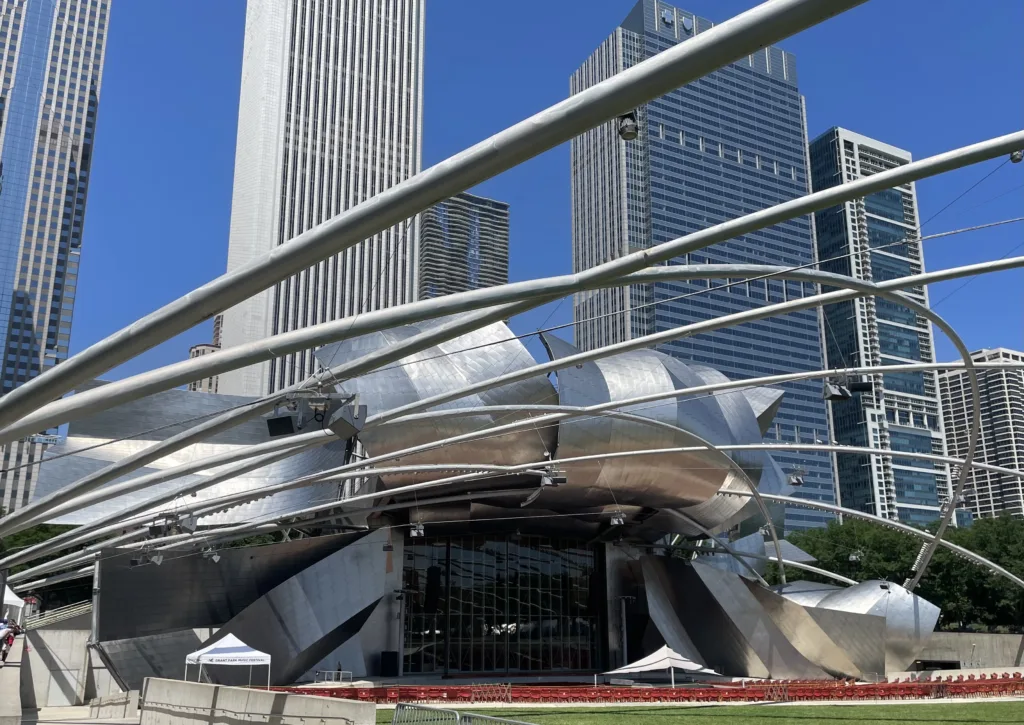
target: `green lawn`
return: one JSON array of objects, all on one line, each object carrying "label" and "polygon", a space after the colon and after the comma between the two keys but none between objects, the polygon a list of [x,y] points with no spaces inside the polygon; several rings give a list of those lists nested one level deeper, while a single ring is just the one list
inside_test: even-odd
[{"label": "green lawn", "polygon": [[[840,725],[855,725],[863,723],[904,723],[908,725],[927,725],[943,723],[1024,723],[1024,702],[962,703],[953,702],[937,704],[818,706],[760,706],[638,707],[568,708],[562,709],[534,708],[491,710],[471,708],[473,712],[545,725],[665,725],[676,722],[691,725],[822,725],[829,723]],[[391,723],[393,710],[377,710],[377,723]]]}]

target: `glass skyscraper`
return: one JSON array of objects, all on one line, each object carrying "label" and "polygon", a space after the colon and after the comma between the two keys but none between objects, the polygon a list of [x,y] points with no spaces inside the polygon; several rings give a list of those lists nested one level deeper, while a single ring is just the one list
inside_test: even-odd
[{"label": "glass skyscraper", "polygon": [[[907,184],[815,213],[821,269],[876,282],[924,272],[915,185]],[[854,394],[852,399],[830,403],[837,443],[885,450],[946,454],[936,372],[882,373],[869,376],[874,391]],[[912,362],[934,362],[934,345],[930,323],[909,309],[880,298],[867,297],[824,307],[828,367],[884,366]],[[839,454],[836,463],[842,505],[914,525],[925,525],[939,517],[941,503],[949,498],[949,466],[893,456]],[[912,162],[911,153],[842,128],[832,128],[810,143],[813,188],[819,191]],[[924,305],[929,304],[926,288],[905,289],[904,293]]]},{"label": "glass skyscraper", "polygon": [[[794,56],[771,46],[636,109],[641,134],[633,142],[620,140],[614,123],[606,123],[572,141],[573,271],[578,271],[809,193],[805,109],[798,89]],[[773,280],[742,283],[719,291],[708,291],[708,283],[680,282],[640,285],[579,294],[574,303],[577,345],[588,349],[774,303],[816,294],[815,285]],[[809,310],[685,338],[659,347],[662,351],[695,363],[712,366],[735,379],[821,369],[823,362],[819,311]],[[570,90],[575,93],[711,28],[712,22],[658,0],[640,0],[626,18],[571,77]],[[812,219],[803,216],[714,246],[670,263],[748,263],[800,266],[816,260]],[[828,441],[829,422],[819,380],[783,385],[786,393],[768,439],[793,442]],[[830,454],[812,452],[773,452],[782,468],[805,482],[796,495],[834,502],[834,468]],[[787,529],[823,526],[832,516],[795,506],[787,511]],[[737,280],[712,280],[712,286]]]},{"label": "glass skyscraper", "polygon": [[[0,337],[5,345],[1,392],[6,393],[67,358],[80,257],[85,208],[110,10],[110,0],[2,0],[0,22],[0,165]],[[3,446],[3,471],[0,475],[0,506],[9,511],[28,503],[32,494],[34,467],[52,436],[42,435]]]},{"label": "glass skyscraper", "polygon": [[[248,0],[247,5],[228,257],[229,272],[419,172],[421,165],[424,0]],[[225,311],[222,341],[226,348],[312,325],[415,300],[418,227],[412,218],[315,265]],[[310,349],[220,375],[220,393],[259,396],[301,381],[317,369]]]},{"label": "glass skyscraper", "polygon": [[461,193],[426,210],[421,216],[418,272],[419,298],[424,299],[508,283],[509,225],[509,207],[507,203],[467,193]]}]

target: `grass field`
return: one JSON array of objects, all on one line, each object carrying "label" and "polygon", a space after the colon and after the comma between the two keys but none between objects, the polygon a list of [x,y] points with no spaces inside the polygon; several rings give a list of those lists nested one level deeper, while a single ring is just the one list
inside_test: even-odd
[{"label": "grass field", "polygon": [[[852,725],[882,723],[905,723],[909,725],[924,725],[958,723],[1024,723],[1024,702],[954,702],[936,704],[821,706],[761,706],[639,707],[568,708],[564,709],[533,708],[492,710],[472,709],[473,712],[545,725],[667,725],[672,722],[690,725],[822,725],[829,723]],[[378,710],[377,723],[390,723],[394,710]]]}]

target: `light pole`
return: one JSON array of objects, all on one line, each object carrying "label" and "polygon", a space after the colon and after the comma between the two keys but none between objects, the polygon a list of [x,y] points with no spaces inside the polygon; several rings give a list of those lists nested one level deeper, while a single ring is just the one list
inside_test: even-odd
[{"label": "light pole", "polygon": [[627,618],[627,602],[635,601],[635,597],[630,595],[623,595],[618,597],[620,604],[620,619],[621,645],[623,660],[622,666],[628,665],[628,641]]}]

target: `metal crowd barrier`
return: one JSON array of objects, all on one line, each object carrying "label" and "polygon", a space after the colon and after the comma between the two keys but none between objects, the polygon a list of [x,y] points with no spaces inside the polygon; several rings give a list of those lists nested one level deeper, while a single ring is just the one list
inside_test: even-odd
[{"label": "metal crowd barrier", "polygon": [[397,703],[391,725],[487,725],[497,723],[512,725],[534,725],[520,721],[494,717],[442,708],[404,703]]}]

